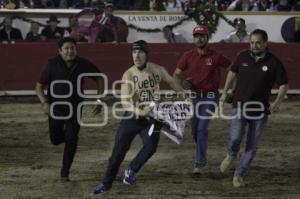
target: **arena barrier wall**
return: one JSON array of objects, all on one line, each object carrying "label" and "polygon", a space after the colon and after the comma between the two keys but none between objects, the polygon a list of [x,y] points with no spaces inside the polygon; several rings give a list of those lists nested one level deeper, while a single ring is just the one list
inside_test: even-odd
[{"label": "arena barrier wall", "polygon": [[[6,95],[16,91],[20,94],[32,94],[36,83],[42,71],[46,66],[48,58],[57,55],[57,44],[53,42],[43,42],[39,43],[26,43],[4,44],[0,44],[0,95]],[[87,58],[93,62],[101,71],[107,75],[108,79],[108,89],[112,89],[113,82],[122,78],[123,72],[132,65],[131,50],[131,44],[125,44],[115,45],[109,44],[78,44],[78,54],[83,57]],[[300,80],[299,76],[300,72],[300,58],[299,54],[300,50],[300,44],[287,44],[271,43],[269,46],[270,50],[281,59],[285,66],[289,76],[289,84],[290,92],[300,92]],[[172,74],[177,62],[182,53],[194,47],[193,44],[150,44],[150,60],[163,66]],[[232,60],[239,51],[243,49],[248,48],[248,44],[228,44],[212,43],[211,48],[221,52]],[[223,77],[222,86],[223,84],[226,71],[223,71]],[[89,89],[93,89],[93,85],[89,83]],[[169,89],[164,86],[163,89]]]}]

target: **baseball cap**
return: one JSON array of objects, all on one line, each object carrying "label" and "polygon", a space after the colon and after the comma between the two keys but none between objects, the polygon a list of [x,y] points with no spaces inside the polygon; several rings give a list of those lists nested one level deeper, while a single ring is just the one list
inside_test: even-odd
[{"label": "baseball cap", "polygon": [[113,3],[109,2],[108,2],[106,3],[105,4],[105,8],[108,8],[109,7],[113,9],[114,7]]},{"label": "baseball cap", "polygon": [[193,35],[198,34],[204,34],[208,35],[209,33],[208,28],[206,26],[202,25],[197,25],[193,30]]},{"label": "baseball cap", "polygon": [[242,18],[235,18],[234,21],[234,25],[241,23],[245,24],[245,20]]},{"label": "baseball cap", "polygon": [[144,51],[147,55],[149,51],[149,47],[147,42],[143,40],[137,40],[139,41],[135,41],[132,45],[132,50],[140,50]]}]

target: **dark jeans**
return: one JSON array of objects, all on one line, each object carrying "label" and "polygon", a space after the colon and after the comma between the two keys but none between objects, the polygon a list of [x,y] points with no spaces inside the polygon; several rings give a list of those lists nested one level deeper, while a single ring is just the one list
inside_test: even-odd
[{"label": "dark jeans", "polygon": [[[134,171],[134,172],[138,172],[140,169],[146,162],[156,151],[158,145],[160,134],[159,132],[161,127],[160,123],[153,122],[150,121],[144,118],[137,119],[133,117],[129,119],[122,119],[115,137],[115,141],[114,145],[104,178],[102,182],[107,188],[110,188],[114,179],[115,179],[121,164],[124,159],[126,154],[129,149],[132,142],[136,135],[139,134],[141,138],[143,143],[143,147],[141,148],[139,152],[130,164],[128,168]],[[154,123],[155,126],[153,134],[149,137],[148,132],[152,124],[152,123]],[[125,115],[129,115],[126,112]]]},{"label": "dark jeans", "polygon": [[65,142],[64,152],[63,157],[61,173],[62,178],[63,177],[67,177],[73,161],[74,156],[76,152],[78,140],[78,134],[80,129],[80,125],[78,124],[76,116],[73,116],[72,118],[65,120],[58,120],[54,119],[49,116],[49,125],[50,139],[52,144],[57,145],[61,144],[61,143]]},{"label": "dark jeans", "polygon": [[196,146],[195,164],[199,165],[200,166],[205,166],[207,162],[207,158],[208,136],[208,129],[209,123],[212,118],[212,113],[214,113],[215,109],[218,105],[219,94],[216,92],[212,92],[213,95],[209,96],[205,95],[200,95],[193,99],[194,114],[191,120],[192,128],[192,133]]}]

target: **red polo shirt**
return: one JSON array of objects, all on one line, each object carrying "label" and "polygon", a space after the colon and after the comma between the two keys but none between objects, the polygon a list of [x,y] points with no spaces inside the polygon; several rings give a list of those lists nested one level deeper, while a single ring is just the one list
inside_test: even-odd
[{"label": "red polo shirt", "polygon": [[184,53],[178,62],[176,68],[177,68],[185,72],[186,78],[191,78],[190,82],[192,85],[191,90],[198,92],[209,92],[218,90],[220,82],[221,77],[221,73],[220,68],[228,68],[231,63],[231,61],[222,55],[214,51],[209,49],[206,54],[200,55],[196,48],[191,50]]}]

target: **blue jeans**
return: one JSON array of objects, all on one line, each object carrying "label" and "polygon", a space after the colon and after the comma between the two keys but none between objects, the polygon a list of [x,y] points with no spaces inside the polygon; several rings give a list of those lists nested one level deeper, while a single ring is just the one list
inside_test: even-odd
[{"label": "blue jeans", "polygon": [[218,102],[219,96],[218,92],[214,92],[214,94],[212,95],[208,95],[198,96],[193,99],[193,104],[194,112],[193,116],[191,120],[192,128],[192,133],[196,146],[195,164],[199,166],[205,166],[207,161],[206,156],[207,152],[208,134],[208,125],[212,115],[214,113],[215,109],[218,105]]},{"label": "blue jeans", "polygon": [[[244,154],[242,155],[239,163],[235,170],[235,176],[241,176],[245,174],[251,163],[256,153],[258,144],[264,128],[267,122],[267,118],[266,114],[262,119],[247,119],[242,115],[239,117],[233,117],[231,123],[230,131],[229,136],[229,145],[228,152],[229,156],[235,158],[240,150],[240,145],[242,140],[245,133],[245,128],[248,123],[248,131],[247,135],[246,146]],[[235,108],[232,111],[232,116],[236,115],[239,109]]]}]

